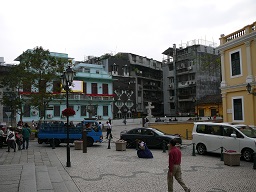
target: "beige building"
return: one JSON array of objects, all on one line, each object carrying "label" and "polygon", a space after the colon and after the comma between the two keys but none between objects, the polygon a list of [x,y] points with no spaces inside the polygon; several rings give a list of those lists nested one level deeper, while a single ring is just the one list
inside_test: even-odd
[{"label": "beige building", "polygon": [[[221,55],[221,64],[222,76],[221,89],[223,109],[223,122],[231,122],[242,123],[250,125],[256,125],[256,21],[252,24],[248,25],[243,28],[236,31],[228,35],[221,35],[220,40],[220,45],[218,49]],[[249,87],[252,90],[248,90]]]}]

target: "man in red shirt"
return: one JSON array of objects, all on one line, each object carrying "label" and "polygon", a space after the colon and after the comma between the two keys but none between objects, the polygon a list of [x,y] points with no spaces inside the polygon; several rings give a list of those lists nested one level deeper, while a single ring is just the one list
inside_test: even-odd
[{"label": "man in red shirt", "polygon": [[173,192],[173,175],[175,178],[182,187],[186,192],[190,192],[190,190],[185,184],[182,179],[181,174],[181,165],[180,167],[181,161],[181,153],[180,149],[176,147],[176,143],[175,139],[172,139],[170,142],[169,160],[169,168],[167,177],[168,187],[168,192]]}]

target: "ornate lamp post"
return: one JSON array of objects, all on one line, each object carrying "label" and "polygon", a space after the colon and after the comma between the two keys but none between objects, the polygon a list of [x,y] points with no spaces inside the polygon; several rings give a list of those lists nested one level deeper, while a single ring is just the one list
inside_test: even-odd
[{"label": "ornate lamp post", "polygon": [[[74,76],[75,74],[71,67],[69,66],[63,74],[61,79],[63,88],[66,92],[66,106],[67,110],[69,106],[68,95],[69,90],[70,92],[69,86],[71,86],[73,81]],[[69,117],[68,115],[66,116],[67,120],[67,160],[66,167],[71,167],[70,157],[70,153],[69,136]]]}]

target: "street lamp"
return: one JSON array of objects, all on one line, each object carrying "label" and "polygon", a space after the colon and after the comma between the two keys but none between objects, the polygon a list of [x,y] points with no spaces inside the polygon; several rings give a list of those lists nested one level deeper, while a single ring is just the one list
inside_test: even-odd
[{"label": "street lamp", "polygon": [[256,92],[253,92],[252,86],[251,86],[249,82],[246,87],[246,91],[247,90],[249,94],[254,94],[252,95],[256,96]]},{"label": "street lamp", "polygon": [[[68,95],[69,90],[70,92],[69,86],[73,85],[72,84],[75,73],[70,66],[69,66],[63,74],[61,79],[63,88],[66,92],[66,108],[70,107],[69,106]],[[66,167],[71,167],[70,157],[70,153],[69,136],[69,116],[65,117],[67,118],[67,160]]]}]

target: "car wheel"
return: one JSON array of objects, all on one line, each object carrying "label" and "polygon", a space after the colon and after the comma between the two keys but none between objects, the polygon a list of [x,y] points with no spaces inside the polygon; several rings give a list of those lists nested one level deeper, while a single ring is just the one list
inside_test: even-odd
[{"label": "car wheel", "polygon": [[242,152],[242,156],[244,160],[249,162],[252,161],[253,157],[253,151],[250,149],[244,149]]},{"label": "car wheel", "polygon": [[206,153],[206,146],[204,144],[200,143],[199,143],[196,148],[197,148],[197,150],[198,154],[203,155]]},{"label": "car wheel", "polygon": [[132,146],[132,141],[131,140],[127,140],[126,143],[126,148],[132,148],[133,144]]},{"label": "car wheel", "polygon": [[93,146],[93,139],[91,138],[87,138],[87,146],[89,147]]}]

